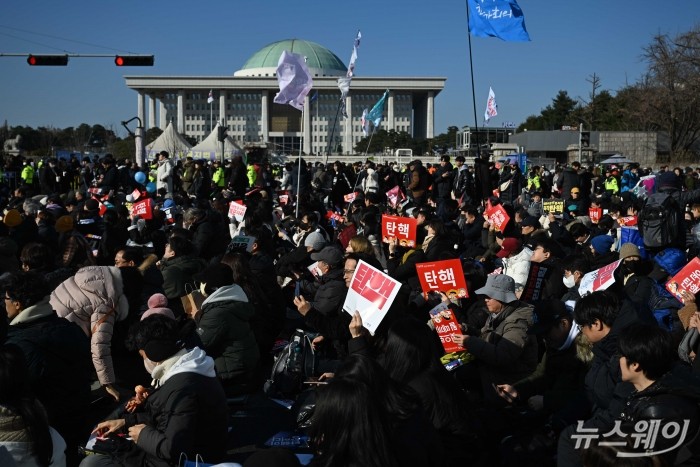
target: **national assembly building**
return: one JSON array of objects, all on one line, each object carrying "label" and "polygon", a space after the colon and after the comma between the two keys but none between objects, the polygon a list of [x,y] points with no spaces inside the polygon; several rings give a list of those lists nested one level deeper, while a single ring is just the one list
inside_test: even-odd
[{"label": "national assembly building", "polygon": [[[179,133],[190,136],[201,142],[220,121],[228,127],[228,135],[241,146],[253,145],[266,146],[270,151],[294,154],[301,148],[306,154],[325,154],[328,147],[335,153],[352,154],[354,147],[362,137],[361,118],[364,109],[369,109],[389,90],[381,128],[400,132],[405,131],[417,139],[434,138],[434,122],[435,96],[444,88],[446,77],[374,77],[354,76],[346,103],[347,119],[338,114],[340,94],[336,78],[346,75],[347,67],[333,52],[318,44],[306,40],[292,39],[269,44],[254,54],[231,76],[125,76],[127,86],[138,93],[137,114],[146,129],[157,127],[165,129],[169,121],[174,122]],[[290,106],[273,103],[274,97],[279,90],[276,71],[280,54],[285,50],[304,56],[313,78],[313,88],[304,102],[304,122],[300,121],[302,112]],[[338,115],[336,129],[332,130]]]}]

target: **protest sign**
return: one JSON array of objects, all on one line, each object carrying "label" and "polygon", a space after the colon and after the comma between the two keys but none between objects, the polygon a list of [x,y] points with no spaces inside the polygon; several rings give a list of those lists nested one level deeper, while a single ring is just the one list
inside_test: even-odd
[{"label": "protest sign", "polygon": [[389,240],[396,237],[400,246],[415,247],[416,243],[417,225],[417,220],[413,218],[386,215],[382,215],[382,238],[384,243],[389,243]]},{"label": "protest sign", "polygon": [[446,354],[465,350],[464,347],[453,342],[452,335],[462,335],[461,328],[454,315],[453,311],[449,308],[447,303],[442,302],[429,311],[430,317],[434,325]]},{"label": "protest sign", "polygon": [[559,214],[563,214],[564,210],[564,201],[560,199],[553,199],[555,200],[549,199],[551,200],[543,200],[543,209],[545,213],[551,213],[556,215]]},{"label": "protest sign", "polygon": [[289,200],[289,195],[288,191],[284,190],[280,190],[279,192],[278,190],[278,197],[279,203],[280,205],[284,205],[288,204]]},{"label": "protest sign", "polygon": [[131,194],[132,196],[132,201],[138,201],[142,194],[138,188],[135,188]]},{"label": "protest sign", "polygon": [[700,290],[700,259],[696,256],[670,280],[666,284],[666,289],[676,298],[682,303],[685,303],[680,292],[686,291],[694,295]]},{"label": "protest sign", "polygon": [[233,238],[229,244],[229,249],[233,249],[244,250],[248,252],[252,252],[253,248],[256,238],[252,236],[248,236],[238,235]]},{"label": "protest sign", "polygon": [[451,298],[463,298],[468,297],[467,289],[460,259],[453,259],[444,261],[420,263],[416,264],[416,269],[421,285],[423,291],[427,293],[432,291],[439,292],[444,292]]},{"label": "protest sign", "polygon": [[549,269],[539,263],[534,262],[530,262],[530,266],[527,280],[522,293],[520,299],[524,301],[536,301],[541,299],[542,292]]},{"label": "protest sign", "polygon": [[502,232],[505,227],[510,220],[509,216],[501,204],[489,208],[485,213],[487,219],[490,223],[494,225],[497,230]]},{"label": "protest sign", "polygon": [[344,195],[344,200],[345,202],[350,203],[354,201],[357,195],[357,192],[354,192]]},{"label": "protest sign", "polygon": [[597,224],[600,220],[602,216],[602,208],[589,208],[589,217],[591,221],[593,224]]},{"label": "protest sign", "polygon": [[614,273],[622,260],[618,260],[599,269],[590,272],[584,275],[580,282],[579,289],[579,293],[582,297],[590,293],[601,290],[605,290],[615,282]]},{"label": "protest sign", "polygon": [[364,326],[373,335],[375,332],[394,300],[401,286],[399,282],[361,260],[357,265],[342,309],[351,315],[359,311]]},{"label": "protest sign", "polygon": [[621,217],[617,219],[619,225],[622,226],[636,226],[638,222],[638,220],[637,216],[627,216],[625,217]]},{"label": "protest sign", "polygon": [[387,199],[391,206],[395,208],[398,204],[406,198],[402,191],[400,189],[398,185],[386,192]]},{"label": "protest sign", "polygon": [[153,210],[153,202],[151,198],[147,198],[133,204],[131,213],[133,217],[138,216],[143,219],[148,220],[152,219],[153,215],[152,208]]},{"label": "protest sign", "polygon": [[235,218],[238,223],[242,221],[245,214],[247,208],[242,202],[238,201],[231,201],[229,207],[229,212],[228,214],[229,218]]}]

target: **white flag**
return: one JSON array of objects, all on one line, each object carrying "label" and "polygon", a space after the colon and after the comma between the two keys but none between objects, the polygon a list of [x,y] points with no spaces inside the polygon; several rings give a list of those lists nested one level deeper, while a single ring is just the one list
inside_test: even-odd
[{"label": "white flag", "polygon": [[207,101],[209,104],[213,103],[214,99],[213,94],[213,92],[214,91],[210,90]]},{"label": "white flag", "polygon": [[274,98],[274,102],[280,104],[288,104],[301,111],[303,110],[304,100],[312,88],[313,84],[312,77],[305,60],[303,56],[293,53],[287,51],[283,51],[280,57],[276,71],[280,90]]},{"label": "white flag", "polygon": [[361,32],[358,30],[356,37],[353,44],[353,49],[348,67],[348,69],[345,77],[338,78],[338,86],[341,92],[341,113],[343,117],[347,118],[346,103],[346,99],[348,95],[352,78],[354,75],[355,63],[358,57],[358,50],[361,38]]},{"label": "white flag", "polygon": [[489,120],[497,115],[497,105],[494,92],[490,86],[486,109],[484,117],[485,117],[485,122],[489,123]]}]

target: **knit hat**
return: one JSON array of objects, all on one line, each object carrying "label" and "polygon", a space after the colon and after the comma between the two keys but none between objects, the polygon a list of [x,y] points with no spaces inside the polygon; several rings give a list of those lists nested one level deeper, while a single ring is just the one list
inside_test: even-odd
[{"label": "knit hat", "polygon": [[19,211],[15,209],[10,209],[12,210],[8,210],[3,219],[5,225],[10,228],[16,227],[22,223],[22,217]]},{"label": "knit hat", "polygon": [[304,247],[311,247],[315,251],[319,251],[323,249],[326,243],[326,242],[323,236],[320,232],[311,232],[304,241]]},{"label": "knit hat", "polygon": [[591,240],[591,244],[594,250],[597,254],[602,255],[609,253],[614,242],[614,240],[611,236],[607,235],[600,235],[595,237]]},{"label": "knit hat", "polygon": [[72,217],[68,215],[65,215],[58,218],[55,224],[55,230],[59,233],[64,233],[73,230],[74,226],[74,222]]},{"label": "knit hat", "polygon": [[657,190],[666,190],[673,189],[677,190],[681,188],[681,179],[672,171],[669,171],[658,174],[656,177],[655,183]]},{"label": "knit hat", "polygon": [[623,260],[630,257],[641,257],[639,249],[635,244],[629,242],[624,244],[620,247],[619,254],[619,260]]},{"label": "knit hat", "polygon": [[148,301],[148,309],[142,314],[141,319],[143,320],[150,316],[157,315],[161,315],[174,320],[176,319],[172,310],[168,308],[168,300],[166,296],[160,293],[156,293],[151,296]]}]

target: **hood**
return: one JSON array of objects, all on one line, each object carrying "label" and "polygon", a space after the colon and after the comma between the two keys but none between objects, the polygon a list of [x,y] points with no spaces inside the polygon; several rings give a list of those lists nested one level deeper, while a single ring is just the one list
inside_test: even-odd
[{"label": "hood", "polygon": [[228,286],[220,287],[210,295],[207,298],[203,303],[202,306],[218,302],[231,301],[236,301],[248,303],[248,298],[242,288],[236,284]]},{"label": "hood", "polygon": [[55,315],[52,307],[49,302],[49,296],[45,296],[40,302],[21,311],[10,323],[10,325],[14,325],[31,322],[48,316]]},{"label": "hood", "polygon": [[527,248],[523,248],[519,253],[514,256],[510,258],[503,258],[503,262],[507,264],[508,266],[512,266],[520,262],[525,261],[530,261],[530,257],[532,256],[533,252]]},{"label": "hood", "polygon": [[194,373],[213,378],[216,377],[214,360],[210,357],[200,348],[195,347],[190,351],[183,354],[159,380],[161,386],[174,375],[182,373]]}]

